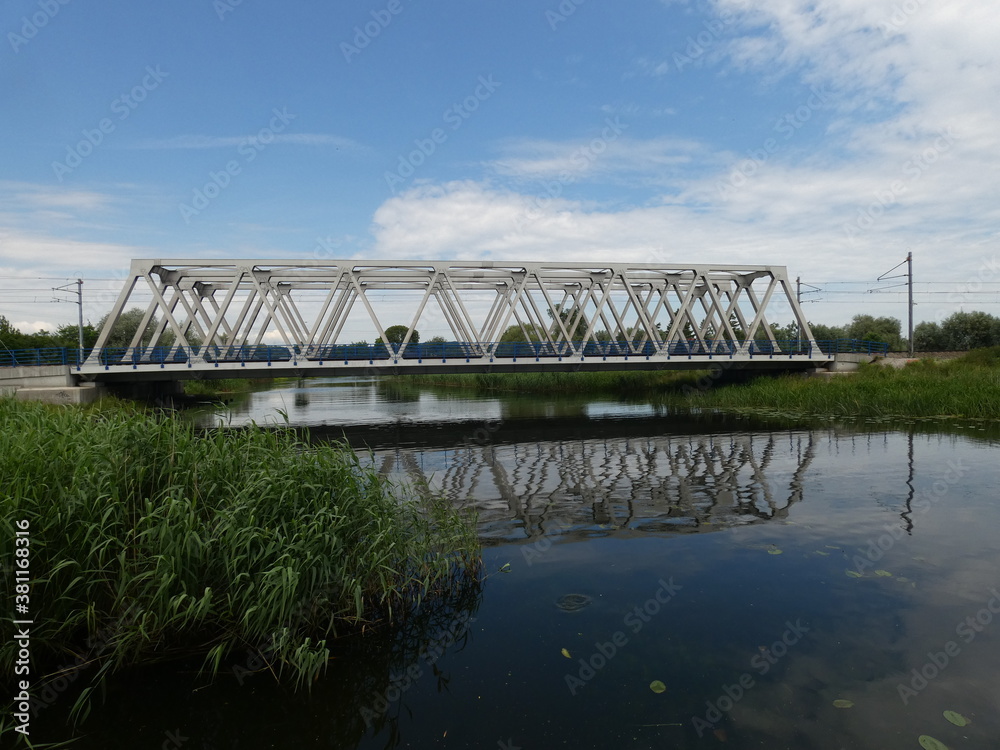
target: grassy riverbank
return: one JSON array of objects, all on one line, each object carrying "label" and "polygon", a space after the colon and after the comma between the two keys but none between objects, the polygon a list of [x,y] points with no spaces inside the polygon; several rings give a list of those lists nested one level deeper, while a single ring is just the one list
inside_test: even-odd
[{"label": "grassy riverbank", "polygon": [[603,393],[642,394],[691,383],[702,373],[697,373],[641,371],[624,371],[620,372],[573,372],[450,374],[442,375],[396,376],[385,380],[403,385],[415,384],[437,387],[461,388],[484,392],[569,393]]},{"label": "grassy riverbank", "polygon": [[875,364],[863,366],[857,374],[836,376],[827,379],[790,376],[775,378],[757,378],[744,385],[689,388],[682,394],[663,394],[666,402],[741,412],[779,412],[839,417],[1000,419],[1000,349],[975,351],[956,359],[944,361],[922,360],[899,369]]},{"label": "grassy riverbank", "polygon": [[951,418],[1000,420],[1000,371],[977,373],[971,370],[936,366],[910,366],[901,371],[870,364],[854,375],[834,377],[828,381],[789,376],[778,378],[759,378],[745,385],[713,388],[684,395],[665,395],[664,400],[676,404],[750,413],[780,412],[819,416],[891,418]]},{"label": "grassy riverbank", "polygon": [[221,379],[197,379],[181,381],[185,396],[208,397],[247,393],[271,387],[280,380],[295,380],[287,378],[282,379],[270,378],[225,378]]},{"label": "grassy riverbank", "polygon": [[579,393],[636,395],[681,408],[695,407],[738,412],[782,412],[791,414],[848,417],[880,417],[958,418],[1000,420],[1000,348],[976,350],[953,360],[920,360],[899,369],[875,364],[863,366],[858,373],[827,378],[806,378],[800,375],[756,378],[744,384],[723,384],[709,372],[540,373],[426,376],[398,381],[434,386],[466,388],[482,392]]},{"label": "grassy riverbank", "polygon": [[[473,521],[425,491],[403,491],[360,463],[352,450],[340,445],[309,446],[292,430],[243,429],[202,434],[181,420],[148,414],[132,406],[108,401],[93,409],[59,408],[4,399],[0,401],[0,552],[10,562],[17,521],[30,523],[32,680],[88,664],[86,683],[98,683],[105,673],[120,666],[200,653],[213,671],[238,649],[255,648],[272,655],[270,668],[307,684],[323,669],[329,657],[328,638],[398,620],[420,603],[479,583],[480,557]],[[0,670],[13,675],[16,645],[9,640],[0,645]],[[12,576],[5,575],[4,599],[13,600]]]}]

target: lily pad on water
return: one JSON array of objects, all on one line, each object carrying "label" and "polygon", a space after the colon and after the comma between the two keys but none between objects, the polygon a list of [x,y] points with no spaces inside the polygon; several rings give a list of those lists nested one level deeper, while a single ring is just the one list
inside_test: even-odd
[{"label": "lily pad on water", "polygon": [[852,708],[855,704],[851,701],[846,699],[838,699],[833,701],[833,706],[837,708],[842,709]]},{"label": "lily pad on water", "polygon": [[829,556],[830,554],[831,553],[819,550],[816,550],[816,554],[823,556]]},{"label": "lily pad on water", "polygon": [[779,555],[783,553],[783,551],[772,544],[767,550],[768,554],[775,555]]},{"label": "lily pad on water", "polygon": [[845,572],[847,576],[854,578],[859,578],[863,577],[862,574],[852,570],[846,570]]},{"label": "lily pad on water", "polygon": [[575,612],[580,610],[587,606],[592,602],[592,598],[586,595],[571,593],[563,596],[556,600],[555,605],[560,609],[567,612]]},{"label": "lily pad on water", "polygon": [[883,569],[879,569],[874,571],[875,575],[882,577],[892,577],[892,573]]},{"label": "lily pad on water", "polygon": [[659,680],[655,680],[650,683],[649,688],[655,693],[659,694],[665,692],[666,688],[665,684]]},{"label": "lily pad on water", "polygon": [[926,750],[949,750],[948,746],[936,739],[928,735],[921,735],[918,739],[919,744]]},{"label": "lily pad on water", "polygon": [[944,718],[956,726],[963,727],[971,723],[971,721],[962,715],[954,711],[947,710],[943,712]]},{"label": "lily pad on water", "polygon": [[570,652],[565,648],[561,648],[561,653],[564,657],[568,658],[572,658]]}]

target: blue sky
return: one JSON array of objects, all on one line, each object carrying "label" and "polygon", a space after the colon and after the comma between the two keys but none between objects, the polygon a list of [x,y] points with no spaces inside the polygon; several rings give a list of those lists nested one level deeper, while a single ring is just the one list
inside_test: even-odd
[{"label": "blue sky", "polygon": [[919,320],[940,318],[958,309],[999,311],[1000,271],[998,248],[1000,5],[970,2],[840,0],[557,2],[374,0],[342,3],[186,0],[164,4],[69,0],[5,0],[0,21],[0,313],[26,330],[73,321],[71,305],[45,303],[59,279],[85,277],[86,317],[97,322],[132,257],[524,259],[777,264],[827,291],[805,309],[813,321],[842,322],[859,312],[905,316],[904,297],[858,293],[912,251],[916,260]]}]

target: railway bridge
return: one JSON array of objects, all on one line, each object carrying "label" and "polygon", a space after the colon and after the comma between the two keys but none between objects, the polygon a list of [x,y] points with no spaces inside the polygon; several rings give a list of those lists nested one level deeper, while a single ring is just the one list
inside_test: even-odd
[{"label": "railway bridge", "polygon": [[[93,350],[62,353],[63,361],[11,362],[16,365],[66,365],[70,377],[78,383],[171,383],[185,379],[462,372],[584,371],[646,369],[790,370],[823,367],[834,361],[843,342],[816,342],[795,297],[785,267],[679,264],[452,261],[135,259]],[[112,345],[125,317],[138,306],[143,314],[127,345]],[[791,341],[774,333],[777,320],[793,323],[797,334]],[[432,340],[419,340],[419,329],[439,332]]]}]

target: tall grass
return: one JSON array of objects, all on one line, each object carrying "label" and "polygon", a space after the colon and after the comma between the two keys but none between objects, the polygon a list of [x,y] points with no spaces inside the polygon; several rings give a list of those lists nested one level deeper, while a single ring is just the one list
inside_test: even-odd
[{"label": "tall grass", "polygon": [[1000,419],[1000,349],[973,352],[964,357],[948,361],[920,360],[899,369],[872,364],[864,366],[855,374],[824,379],[787,376],[776,378],[760,377],[745,385],[711,387],[693,395],[665,394],[660,398],[669,403],[737,411],[774,410],[812,415],[878,417],[960,418],[992,420]]},{"label": "tall grass", "polygon": [[386,380],[391,384],[413,384],[465,388],[475,391],[549,393],[611,393],[643,396],[680,408],[698,407],[732,411],[768,411],[842,417],[894,417],[1000,419],[1000,347],[973,351],[953,360],[919,360],[899,369],[875,364],[862,366],[858,373],[824,379],[795,375],[759,377],[747,383],[723,384],[699,371],[664,372],[660,371],[564,373],[461,374],[451,375],[402,376]]},{"label": "tall grass", "polygon": [[184,394],[188,396],[212,396],[237,393],[246,393],[271,387],[275,384],[276,379],[272,378],[251,379],[247,378],[225,378],[221,379],[197,379],[181,381]]},{"label": "tall grass", "polygon": [[404,376],[395,376],[390,382],[446,387],[464,388],[486,392],[583,393],[640,393],[667,387],[693,379],[691,372],[661,371],[611,371],[607,372],[546,372],[524,373],[494,373]]},{"label": "tall grass", "polygon": [[[327,664],[330,637],[401,619],[423,600],[453,594],[456,588],[478,584],[480,557],[473,521],[425,491],[408,498],[376,472],[362,467],[346,445],[310,446],[291,430],[250,429],[199,434],[190,424],[115,404],[89,410],[51,407],[2,399],[0,403],[0,552],[10,561],[15,520],[30,520],[33,628],[32,649],[37,665],[92,664],[95,680],[124,665],[196,653],[204,654],[208,669],[217,670],[227,654],[239,648],[258,648],[276,656],[274,668],[289,671],[298,684],[310,683]],[[14,643],[0,644],[0,668],[13,675]],[[11,600],[11,576],[4,576],[4,599]]]}]

